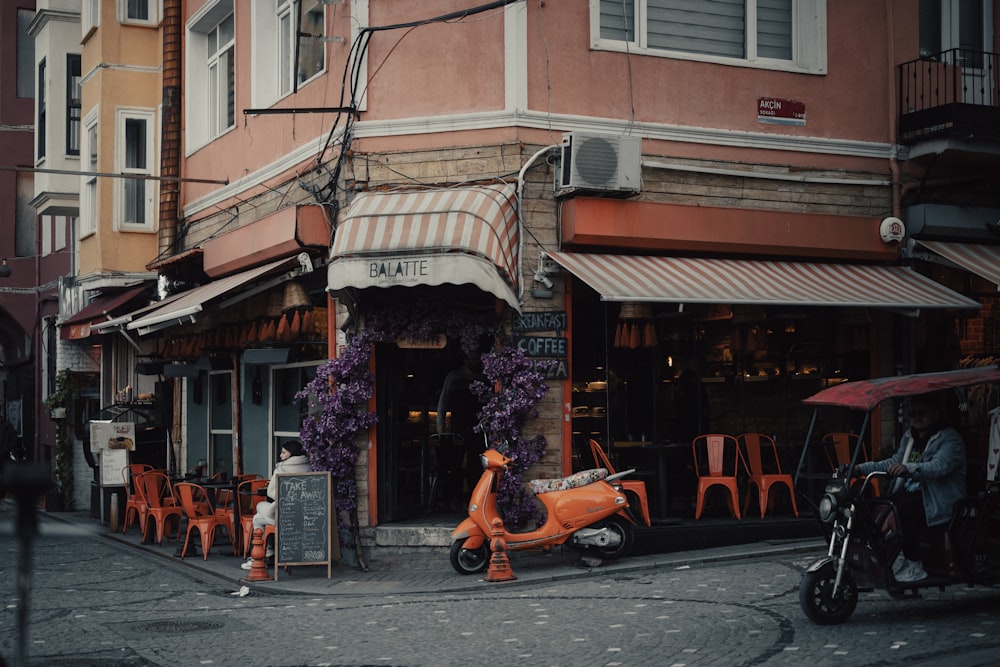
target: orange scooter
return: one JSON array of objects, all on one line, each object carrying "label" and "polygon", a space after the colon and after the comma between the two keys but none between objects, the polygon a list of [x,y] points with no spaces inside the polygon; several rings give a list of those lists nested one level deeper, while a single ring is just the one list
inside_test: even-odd
[{"label": "orange scooter", "polygon": [[[607,469],[599,468],[579,472],[564,478],[533,480],[528,484],[545,508],[546,518],[543,526],[527,532],[513,533],[504,528],[502,535],[508,551],[546,548],[566,543],[592,552],[604,559],[619,559],[632,549],[634,519],[630,516],[628,501],[621,488],[614,485],[615,481],[631,473],[632,469],[609,475]],[[459,574],[473,574],[485,570],[489,563],[493,521],[498,517],[496,494],[500,478],[512,460],[495,450],[489,448],[479,456],[485,470],[472,492],[468,507],[469,516],[453,531],[450,558],[453,567]]]}]

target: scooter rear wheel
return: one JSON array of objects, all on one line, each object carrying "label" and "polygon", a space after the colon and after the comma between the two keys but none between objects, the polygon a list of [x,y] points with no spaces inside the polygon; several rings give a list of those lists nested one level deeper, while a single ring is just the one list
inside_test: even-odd
[{"label": "scooter rear wheel", "polygon": [[807,618],[819,625],[831,625],[843,623],[851,616],[858,602],[858,590],[855,582],[849,571],[845,571],[836,597],[832,596],[836,577],[836,567],[830,562],[816,570],[807,572],[804,576],[800,585],[800,605]]},{"label": "scooter rear wheel", "polygon": [[604,528],[619,535],[620,541],[618,545],[604,547],[592,546],[587,547],[588,550],[599,555],[602,559],[613,560],[626,556],[632,550],[634,539],[634,531],[631,523],[615,514],[601,521],[588,527],[599,529]]},{"label": "scooter rear wheel", "polygon": [[466,575],[479,573],[485,570],[488,566],[491,554],[488,540],[484,541],[478,548],[468,549],[463,547],[465,539],[454,540],[450,550],[450,561],[454,569],[460,574]]}]

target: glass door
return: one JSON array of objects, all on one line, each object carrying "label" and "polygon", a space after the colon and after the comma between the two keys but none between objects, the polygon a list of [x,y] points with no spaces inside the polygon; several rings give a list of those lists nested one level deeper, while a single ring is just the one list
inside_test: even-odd
[{"label": "glass door", "polygon": [[233,432],[232,371],[215,371],[209,375],[209,458],[207,462],[207,474],[212,475],[219,472],[224,472],[228,475],[233,475]]},{"label": "glass door", "polygon": [[[940,49],[948,63],[961,68],[960,93],[955,96],[957,100],[970,104],[992,106],[995,85],[990,76],[992,67],[988,59],[992,57],[993,31],[993,0],[923,0],[922,17],[936,15],[940,16]],[[922,27],[922,33],[930,32]]]},{"label": "glass door", "polygon": [[377,450],[379,522],[396,521],[417,517],[442,509],[458,498],[448,498],[447,494],[461,494],[455,483],[454,488],[443,460],[439,460],[439,443],[436,437],[436,412],[438,397],[447,371],[451,368],[445,351],[434,349],[400,349],[394,344],[378,346],[376,353],[377,400],[379,420],[377,428]]}]

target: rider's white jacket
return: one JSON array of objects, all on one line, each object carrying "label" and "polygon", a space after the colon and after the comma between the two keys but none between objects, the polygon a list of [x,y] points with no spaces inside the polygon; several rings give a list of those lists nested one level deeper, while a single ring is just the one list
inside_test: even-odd
[{"label": "rider's white jacket", "polygon": [[951,520],[954,506],[966,493],[966,459],[965,448],[961,435],[953,428],[947,427],[930,436],[919,462],[902,462],[903,455],[912,439],[911,429],[907,429],[895,454],[891,457],[882,461],[861,463],[856,468],[856,472],[863,475],[873,471],[886,471],[892,463],[903,463],[910,472],[910,479],[918,482],[923,495],[923,501],[927,526],[943,525]]}]

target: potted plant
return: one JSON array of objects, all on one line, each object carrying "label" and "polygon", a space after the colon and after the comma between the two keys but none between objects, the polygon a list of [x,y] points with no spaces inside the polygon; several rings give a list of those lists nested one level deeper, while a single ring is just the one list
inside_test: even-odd
[{"label": "potted plant", "polygon": [[49,394],[45,401],[56,424],[56,443],[52,466],[53,486],[46,498],[46,508],[51,511],[68,510],[73,508],[72,435],[70,429],[70,420],[65,417],[76,393],[76,383],[73,373],[65,368],[57,373],[54,391]]}]

